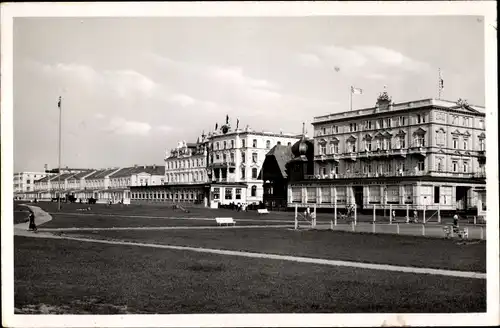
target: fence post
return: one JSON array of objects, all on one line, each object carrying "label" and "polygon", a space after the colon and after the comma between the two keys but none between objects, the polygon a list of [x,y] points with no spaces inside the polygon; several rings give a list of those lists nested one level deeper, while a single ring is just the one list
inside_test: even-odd
[{"label": "fence post", "polygon": [[298,206],[299,205],[295,204],[295,223],[294,221],[295,230],[299,229],[298,228]]},{"label": "fence post", "polygon": [[353,222],[351,223],[352,227],[352,231],[355,232],[355,223]]},{"label": "fence post", "polygon": [[422,236],[425,236],[425,226],[426,225],[422,224]]},{"label": "fence post", "polygon": [[334,203],[334,223],[336,227],[337,224],[337,197],[335,192]]},{"label": "fence post", "polygon": [[334,230],[334,227],[332,219],[330,222],[330,230]]},{"label": "fence post", "polygon": [[314,213],[313,224],[313,228],[317,227],[316,226],[316,222],[317,212],[316,204],[314,204]]},{"label": "fence post", "polygon": [[438,204],[438,223],[441,223],[440,207],[440,201]]},{"label": "fence post", "polygon": [[424,205],[423,214],[423,224],[427,223],[426,222],[426,205]]},{"label": "fence post", "polygon": [[354,206],[355,204],[354,209],[354,223],[356,226],[357,222],[357,206],[355,203]]},{"label": "fence post", "polygon": [[483,240],[484,238],[484,231],[482,225],[480,228],[480,239]]},{"label": "fence post", "polygon": [[478,224],[477,223],[477,219],[475,215],[474,217],[474,225]]},{"label": "fence post", "polygon": [[396,223],[397,227],[397,234],[399,235],[400,234],[400,230],[399,223]]},{"label": "fence post", "polygon": [[409,204],[406,204],[406,223],[409,223]]},{"label": "fence post", "polygon": [[373,204],[373,224],[375,224],[376,220],[376,204]]},{"label": "fence post", "polygon": [[392,204],[389,205],[390,217],[390,224],[392,224],[393,217],[392,216]]},{"label": "fence post", "polygon": [[376,233],[376,226],[375,221],[372,225],[372,233]]}]

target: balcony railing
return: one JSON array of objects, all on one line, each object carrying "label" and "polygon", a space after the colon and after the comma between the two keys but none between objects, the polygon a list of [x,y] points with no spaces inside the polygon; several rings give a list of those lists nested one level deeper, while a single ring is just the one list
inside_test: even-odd
[{"label": "balcony railing", "polygon": [[307,180],[335,179],[363,178],[373,178],[396,177],[424,176],[446,177],[467,178],[485,178],[486,174],[483,172],[469,172],[465,173],[459,172],[428,171],[412,170],[407,170],[409,171],[391,172],[383,172],[351,173],[331,174],[305,175],[303,179]]}]

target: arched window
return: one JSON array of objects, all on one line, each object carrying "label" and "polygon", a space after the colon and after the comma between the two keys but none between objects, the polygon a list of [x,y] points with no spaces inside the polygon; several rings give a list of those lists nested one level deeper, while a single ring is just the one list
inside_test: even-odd
[{"label": "arched window", "polygon": [[270,148],[270,144],[271,144],[270,140],[267,140],[266,143],[266,148],[269,149]]},{"label": "arched window", "polygon": [[256,148],[257,146],[257,139],[253,139],[253,147]]},{"label": "arched window", "polygon": [[251,188],[251,195],[252,197],[256,197],[257,193],[257,188],[254,184]]},{"label": "arched window", "polygon": [[252,168],[252,179],[257,179],[257,175],[258,171],[257,168]]}]

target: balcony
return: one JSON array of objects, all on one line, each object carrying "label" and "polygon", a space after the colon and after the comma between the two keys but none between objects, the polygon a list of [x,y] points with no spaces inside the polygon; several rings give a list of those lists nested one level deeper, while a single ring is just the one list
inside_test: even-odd
[{"label": "balcony", "polygon": [[408,153],[414,155],[426,157],[426,147],[422,146],[413,146],[409,149]]},{"label": "balcony", "polygon": [[323,154],[321,155],[315,155],[314,158],[315,161],[327,161],[332,160],[338,162],[339,162],[340,158],[340,155],[338,154]]},{"label": "balcony", "polygon": [[359,155],[355,152],[350,152],[345,154],[344,153],[344,158],[348,160],[355,161],[357,160],[358,156]]},{"label": "balcony", "polygon": [[485,150],[482,150],[478,151],[478,162],[481,164],[485,164],[486,162],[486,154]]},{"label": "balcony", "polygon": [[209,168],[235,168],[236,166],[235,162],[231,162],[228,161],[224,162],[216,162],[209,164]]},{"label": "balcony", "polygon": [[402,158],[406,158],[407,154],[407,149],[402,149],[403,148],[399,149],[393,149],[389,150],[389,156],[399,157]]}]

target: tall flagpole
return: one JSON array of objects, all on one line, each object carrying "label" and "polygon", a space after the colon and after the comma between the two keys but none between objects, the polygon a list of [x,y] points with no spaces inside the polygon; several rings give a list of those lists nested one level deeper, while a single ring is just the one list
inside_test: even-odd
[{"label": "tall flagpole", "polygon": [[61,178],[60,180],[61,174],[61,140],[62,120],[62,106],[61,102],[62,102],[61,96],[60,95],[58,103],[59,111],[59,139],[58,160],[58,186],[59,190],[58,197],[58,210],[62,209],[61,208]]},{"label": "tall flagpole", "polygon": [[353,90],[352,88],[354,87],[350,86],[349,90],[350,98],[350,111],[352,111],[352,98]]}]

